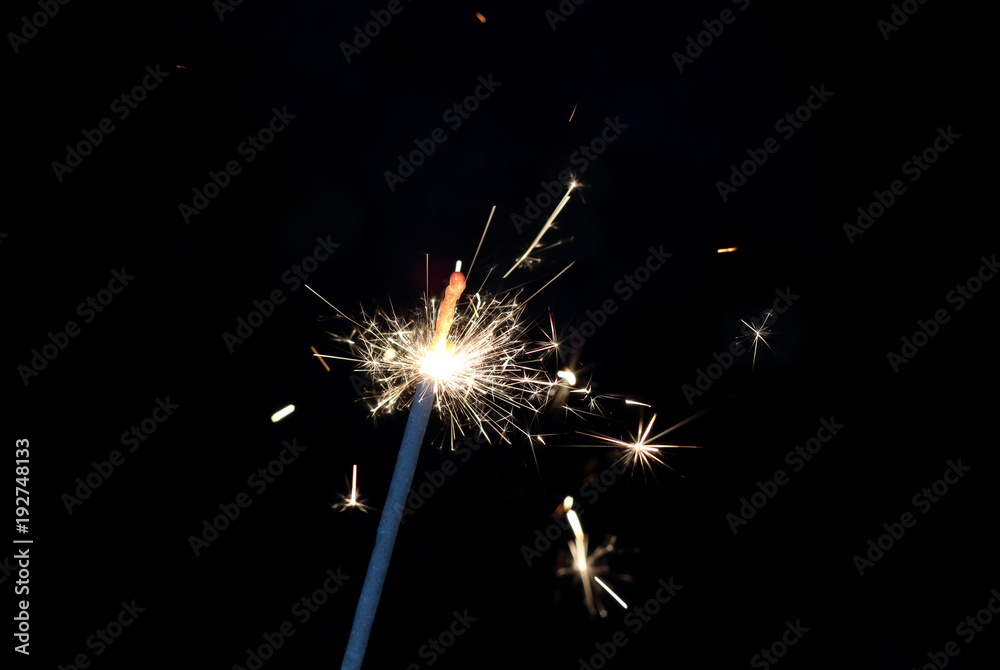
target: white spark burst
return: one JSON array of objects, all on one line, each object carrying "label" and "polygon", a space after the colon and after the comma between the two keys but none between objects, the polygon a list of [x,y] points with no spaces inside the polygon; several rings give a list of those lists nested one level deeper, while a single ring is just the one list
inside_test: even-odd
[{"label": "white spark burst", "polygon": [[541,362],[555,349],[533,342],[528,335],[529,328],[523,318],[527,300],[520,300],[517,292],[494,297],[481,292],[460,299],[445,347],[433,346],[439,299],[425,297],[424,308],[407,318],[384,310],[352,318],[331,305],[341,317],[349,320],[354,331],[350,337],[351,356],[323,356],[357,362],[356,371],[367,375],[373,380],[368,397],[373,414],[388,413],[409,407],[420,379],[424,374],[435,380],[435,407],[449,426],[452,443],[469,425],[489,439],[486,428],[491,428],[503,439],[511,426],[515,410],[522,409],[535,413],[554,382],[545,371]]},{"label": "white spark burst", "polygon": [[[587,433],[582,433],[623,449],[619,462],[626,462],[630,464],[633,474],[636,467],[652,472],[652,463],[657,463],[675,472],[677,471],[660,458],[660,449],[696,449],[701,447],[686,445],[658,444],[651,443],[703,414],[707,409],[698,413],[651,437],[650,436],[657,414],[653,415],[648,425],[644,428],[642,418],[640,417],[637,434],[629,436],[629,440],[623,440],[597,434]],[[643,404],[634,402],[630,404]]]}]

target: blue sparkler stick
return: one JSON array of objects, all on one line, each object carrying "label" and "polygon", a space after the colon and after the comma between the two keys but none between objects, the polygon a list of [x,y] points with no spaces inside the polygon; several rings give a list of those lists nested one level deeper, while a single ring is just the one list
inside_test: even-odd
[{"label": "blue sparkler stick", "polygon": [[434,380],[423,377],[419,383],[410,411],[383,513],[378,527],[376,541],[366,574],[341,670],[360,670],[363,660],[398,530],[417,463],[420,449],[434,402]]}]

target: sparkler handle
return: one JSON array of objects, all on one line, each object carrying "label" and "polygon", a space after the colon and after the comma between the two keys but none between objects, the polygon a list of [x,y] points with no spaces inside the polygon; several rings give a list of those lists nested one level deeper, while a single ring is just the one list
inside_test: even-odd
[{"label": "sparkler handle", "polygon": [[363,660],[395,541],[416,467],[428,420],[434,403],[433,380],[423,376],[419,384],[411,408],[383,512],[378,528],[376,541],[362,589],[341,670],[360,670]]}]

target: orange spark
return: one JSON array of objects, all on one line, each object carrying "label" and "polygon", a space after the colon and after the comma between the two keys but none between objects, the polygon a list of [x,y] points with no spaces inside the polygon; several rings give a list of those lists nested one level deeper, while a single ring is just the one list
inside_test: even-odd
[{"label": "orange spark", "polygon": [[330,372],[330,368],[320,356],[314,346],[309,347],[316,356],[328,373]]}]

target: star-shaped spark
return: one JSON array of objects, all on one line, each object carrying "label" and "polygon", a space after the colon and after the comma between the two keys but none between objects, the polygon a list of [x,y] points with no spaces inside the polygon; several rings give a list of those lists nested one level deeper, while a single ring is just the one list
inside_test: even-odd
[{"label": "star-shaped spark", "polygon": [[331,505],[331,507],[341,512],[352,508],[356,508],[365,513],[372,508],[365,504],[363,500],[359,498],[357,484],[357,465],[353,464],[353,471],[351,491],[350,495],[342,496],[341,502]]},{"label": "star-shaped spark", "polygon": [[773,315],[773,311],[768,311],[760,327],[755,327],[753,318],[749,324],[744,320],[740,320],[752,334],[746,334],[740,341],[752,338],[753,342],[752,346],[753,348],[752,371],[754,368],[759,343],[763,342],[766,347],[774,353],[774,351],[765,338],[775,332],[767,328],[767,324]]},{"label": "star-shaped spark", "polygon": [[657,415],[653,415],[648,425],[644,426],[640,416],[637,435],[630,434],[628,441],[597,434],[581,433],[624,449],[619,461],[629,462],[634,473],[636,467],[652,472],[652,466],[654,462],[664,466],[676,473],[677,471],[663,460],[660,453],[660,449],[693,449],[701,447],[686,445],[658,444],[651,443],[701,415],[706,409],[651,437],[650,435]]}]

